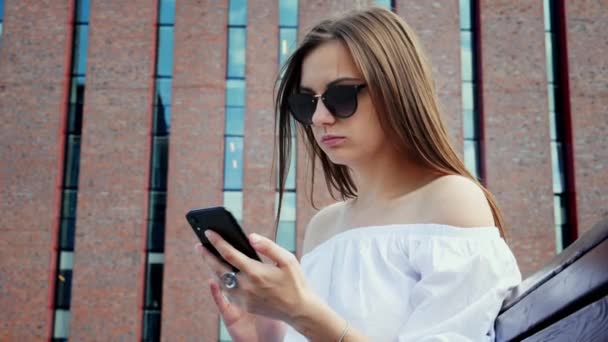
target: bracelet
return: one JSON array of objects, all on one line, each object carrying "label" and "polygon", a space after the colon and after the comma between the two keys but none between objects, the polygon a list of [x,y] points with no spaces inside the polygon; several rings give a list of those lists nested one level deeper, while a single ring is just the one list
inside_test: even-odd
[{"label": "bracelet", "polygon": [[347,319],[345,328],[343,330],[341,335],[337,341],[338,342],[342,342],[347,333],[350,326],[350,323]]}]

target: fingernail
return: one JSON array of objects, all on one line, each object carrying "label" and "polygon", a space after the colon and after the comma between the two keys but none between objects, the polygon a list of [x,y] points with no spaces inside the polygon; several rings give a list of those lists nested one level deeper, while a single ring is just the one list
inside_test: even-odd
[{"label": "fingernail", "polygon": [[251,240],[252,244],[256,244],[260,242],[261,242],[261,237],[257,234],[256,233],[252,233],[250,236],[250,242]]},{"label": "fingernail", "polygon": [[214,237],[214,235],[212,231],[208,229],[204,231],[205,236],[206,236],[211,242]]}]

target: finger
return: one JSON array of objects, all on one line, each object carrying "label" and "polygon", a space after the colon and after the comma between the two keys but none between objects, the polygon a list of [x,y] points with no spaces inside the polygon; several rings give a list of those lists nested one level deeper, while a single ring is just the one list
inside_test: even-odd
[{"label": "finger", "polygon": [[209,285],[213,299],[221,314],[224,315],[228,309],[230,304],[228,303],[221,292],[221,290],[219,286],[213,279],[209,279]]},{"label": "finger", "polygon": [[213,273],[219,278],[223,274],[232,270],[217,258],[217,257],[210,252],[203,246],[199,243],[196,247],[197,251],[202,257],[204,261],[207,266],[211,271]]},{"label": "finger", "polygon": [[218,234],[209,229],[208,228],[205,232],[206,237],[224,259],[229,263],[240,270],[248,273],[252,271],[255,267],[257,261],[253,260],[242,253],[233,247],[228,243]]},{"label": "finger", "polygon": [[265,237],[258,234],[253,233],[249,235],[250,241],[254,249],[261,254],[267,257],[271,260],[279,267],[288,265],[297,260],[296,260],[294,255],[271,240]]}]

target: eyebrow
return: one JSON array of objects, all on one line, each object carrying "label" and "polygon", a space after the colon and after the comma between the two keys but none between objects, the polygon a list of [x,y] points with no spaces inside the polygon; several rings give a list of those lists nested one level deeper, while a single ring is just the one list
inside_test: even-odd
[{"label": "eyebrow", "polygon": [[[360,78],[348,77],[340,77],[342,78],[338,78],[332,81],[327,84],[326,88],[341,82],[346,81],[361,81],[361,79]],[[314,92],[311,88],[302,86],[300,86],[300,90],[312,93],[314,93]]]}]

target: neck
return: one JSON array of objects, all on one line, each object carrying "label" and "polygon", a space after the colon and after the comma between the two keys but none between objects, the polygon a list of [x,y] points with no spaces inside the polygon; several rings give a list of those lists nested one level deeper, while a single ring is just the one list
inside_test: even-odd
[{"label": "neck", "polygon": [[387,203],[394,199],[399,198],[419,188],[439,176],[439,174],[411,159],[404,158],[402,154],[395,152],[389,153],[387,150],[387,153],[377,154],[374,158],[358,165],[353,165],[352,168],[354,180],[358,190],[357,198],[353,202],[354,205],[358,205],[368,206],[372,204],[378,204]]}]

